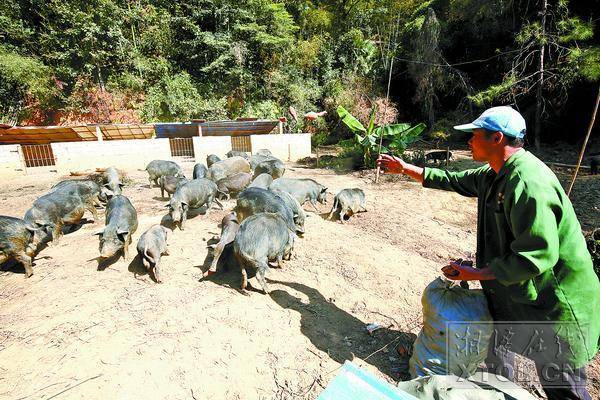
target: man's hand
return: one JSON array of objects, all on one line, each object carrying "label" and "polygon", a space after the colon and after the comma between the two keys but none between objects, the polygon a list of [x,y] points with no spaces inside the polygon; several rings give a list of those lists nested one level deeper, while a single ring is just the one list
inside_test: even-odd
[{"label": "man's hand", "polygon": [[385,172],[394,173],[398,174],[404,172],[406,165],[404,161],[397,157],[390,155],[385,154],[381,154],[377,161],[377,166],[381,168]]},{"label": "man's hand", "polygon": [[423,182],[423,177],[424,169],[408,163],[397,157],[390,155],[385,154],[381,154],[377,161],[377,166],[381,168],[385,172],[394,173],[398,174],[401,173],[409,176],[415,180],[419,182]]},{"label": "man's hand", "polygon": [[442,268],[442,271],[447,279],[464,281],[481,280],[491,280],[496,279],[490,267],[480,269],[472,267],[472,262],[451,261],[448,265]]}]

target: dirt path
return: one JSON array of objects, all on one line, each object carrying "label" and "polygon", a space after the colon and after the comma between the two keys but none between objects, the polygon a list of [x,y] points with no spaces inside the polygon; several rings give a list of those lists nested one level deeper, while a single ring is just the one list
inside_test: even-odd
[{"label": "dirt path", "polygon": [[[283,268],[269,271],[271,297],[252,291],[248,297],[238,293],[240,274],[234,271],[198,281],[211,260],[205,242],[220,231],[217,226],[226,211],[217,210],[190,219],[185,231],[176,230],[170,238],[170,256],[163,257],[163,284],[157,285],[140,268],[137,260],[127,262],[122,259],[98,272],[98,240],[92,233],[103,226],[103,211],[100,220],[65,236],[59,246],[46,248],[35,261],[34,276],[27,280],[13,271],[0,272],[0,399],[48,398],[60,393],[60,399],[101,398],[194,399],[315,399],[347,358],[390,381],[398,380],[399,361],[394,346],[420,329],[422,291],[449,257],[469,257],[475,248],[476,202],[451,193],[424,190],[414,183],[391,176],[378,186],[359,174],[337,175],[329,170],[295,168],[289,176],[315,178],[335,193],[345,187],[362,187],[366,192],[369,211],[353,218],[347,225],[327,221],[307,207],[306,236],[297,243],[295,257]],[[126,171],[133,182],[123,190],[138,210],[139,228],[133,236],[134,243],[147,228],[160,222],[166,212],[158,187],[149,190],[145,172]],[[0,214],[21,216],[36,198],[59,179],[52,175],[39,175],[5,183],[0,189]],[[369,335],[364,326],[375,321],[387,327]],[[591,370],[590,388],[598,396],[598,374]],[[225,202],[226,210],[233,207],[234,201]],[[328,206],[319,206],[322,213],[329,212]]]}]

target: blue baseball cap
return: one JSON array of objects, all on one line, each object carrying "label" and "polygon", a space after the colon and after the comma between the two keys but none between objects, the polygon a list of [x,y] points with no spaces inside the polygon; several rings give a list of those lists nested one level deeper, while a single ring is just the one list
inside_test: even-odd
[{"label": "blue baseball cap", "polygon": [[483,128],[492,132],[501,131],[504,135],[516,138],[523,138],[526,133],[526,124],[524,119],[519,112],[508,106],[500,106],[487,109],[474,121],[472,123],[454,126],[454,129],[467,132],[471,132],[477,128]]}]

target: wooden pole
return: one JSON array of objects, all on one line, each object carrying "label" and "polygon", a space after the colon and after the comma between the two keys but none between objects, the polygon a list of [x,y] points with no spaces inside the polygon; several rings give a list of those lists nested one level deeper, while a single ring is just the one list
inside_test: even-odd
[{"label": "wooden pole", "polygon": [[[390,64],[390,68],[389,72],[387,90],[386,97],[386,101],[384,111],[384,127],[385,125],[385,120],[387,112],[387,104],[388,106],[390,88],[394,57],[392,56]],[[383,131],[380,136],[378,152],[378,159],[381,154],[382,143],[383,135]],[[378,166],[377,166],[375,183],[377,184],[379,180],[380,171],[380,167]]]},{"label": "wooden pole", "polygon": [[567,196],[570,197],[571,192],[578,174],[585,151],[592,130],[594,125],[600,101],[600,85],[598,88],[598,92],[596,100],[595,105],[591,118],[587,133],[585,138],[579,155],[579,159],[571,182],[569,188],[567,192]]},{"label": "wooden pole", "polygon": [[542,91],[544,82],[544,73],[545,41],[545,33],[547,10],[547,0],[542,0],[541,19],[541,38],[539,60],[539,76],[536,94],[535,122],[534,131],[534,142],[536,150],[539,151],[540,149],[541,117],[543,105]]},{"label": "wooden pole", "polygon": [[100,126],[98,125],[96,125],[95,129],[98,143],[103,141],[103,137]]},{"label": "wooden pole", "polygon": [[447,146],[446,153],[446,158],[445,165],[447,169],[448,166],[449,159],[450,157],[450,153],[449,146]]}]

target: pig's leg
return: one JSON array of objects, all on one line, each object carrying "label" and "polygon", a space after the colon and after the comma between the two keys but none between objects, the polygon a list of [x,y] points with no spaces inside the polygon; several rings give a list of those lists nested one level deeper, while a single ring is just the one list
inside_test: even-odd
[{"label": "pig's leg", "polygon": [[310,202],[314,209],[316,213],[319,213],[319,211],[317,207],[316,206],[316,200],[312,199],[311,198]]},{"label": "pig's leg", "polygon": [[33,275],[32,264],[32,260],[30,256],[25,253],[25,251],[23,251],[16,255],[15,259],[23,265],[25,270],[25,278],[27,278]]},{"label": "pig's leg", "polygon": [[[164,186],[161,186],[161,198],[164,198]],[[170,199],[170,196],[169,197]]]},{"label": "pig's leg", "polygon": [[345,219],[348,209],[346,208],[342,208],[340,212],[340,222],[343,224],[345,224]]},{"label": "pig's leg", "polygon": [[128,260],[129,258],[129,254],[128,247],[131,240],[130,241],[130,237],[127,237],[125,241],[123,247],[123,254],[124,260]]},{"label": "pig's leg", "polygon": [[160,256],[157,260],[153,269],[153,273],[156,281],[158,283],[162,283],[162,281],[159,264],[160,264]]},{"label": "pig's leg", "polygon": [[277,256],[277,262],[278,268],[283,268],[284,264],[284,255],[285,254],[281,253]]},{"label": "pig's leg", "polygon": [[335,205],[334,205],[331,210],[329,214],[327,219],[330,220],[333,218],[333,215],[335,211]]},{"label": "pig's leg", "polygon": [[180,230],[184,231],[184,227],[187,219],[187,212],[184,210],[182,214],[180,225]]},{"label": "pig's leg", "polygon": [[93,218],[94,222],[97,220],[98,220],[98,214],[96,209],[93,203],[92,204],[88,204],[86,207],[86,209],[92,213]]},{"label": "pig's leg", "polygon": [[268,269],[268,265],[264,259],[260,264],[259,262],[258,270],[256,276],[256,277],[260,284],[265,294],[269,294],[270,292],[266,282],[265,277],[266,272]]},{"label": "pig's leg", "polygon": [[290,248],[288,249],[286,249],[285,253],[284,251],[283,259],[288,261],[291,260],[292,256],[292,249]]},{"label": "pig's leg", "polygon": [[221,201],[217,200],[219,199],[215,199],[215,201],[222,211],[224,209],[223,204],[219,202]]},{"label": "pig's leg", "polygon": [[243,293],[246,290],[247,286],[247,273],[245,267],[241,266],[241,272],[242,276],[241,289]]},{"label": "pig's leg", "polygon": [[62,223],[56,223],[53,228],[52,235],[52,244],[54,245],[58,245],[62,231]]},{"label": "pig's leg", "polygon": [[216,272],[217,264],[220,257],[224,248],[224,243],[220,241],[215,248],[213,258],[213,260],[210,267],[208,271],[212,272]]},{"label": "pig's leg", "polygon": [[331,220],[334,214],[338,207],[337,197],[336,197],[333,202],[332,208],[328,217],[328,220]]}]

